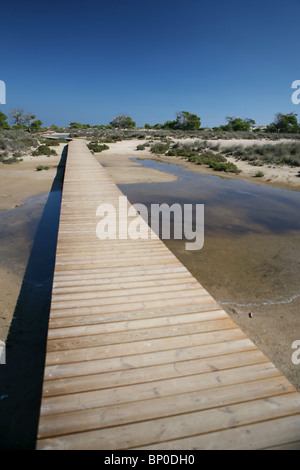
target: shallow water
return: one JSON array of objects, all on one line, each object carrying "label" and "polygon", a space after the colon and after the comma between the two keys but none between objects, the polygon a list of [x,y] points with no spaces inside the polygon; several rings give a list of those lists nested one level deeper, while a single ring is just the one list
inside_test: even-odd
[{"label": "shallow water", "polygon": [[165,240],[166,244],[217,300],[225,306],[242,306],[280,304],[289,303],[300,294],[300,230],[300,192],[278,189],[246,182],[239,180],[210,175],[202,175],[183,170],[181,166],[149,160],[137,160],[144,166],[177,175],[179,180],[173,182],[124,185],[118,185],[131,203],[142,203],[149,207],[151,203],[183,204],[188,203],[205,205],[205,238],[204,247],[198,251],[186,251],[183,240]]},{"label": "shallow water", "polygon": [[1,446],[5,449],[35,449],[37,425],[39,417],[49,316],[51,297],[61,197],[61,183],[57,176],[50,193],[37,196],[25,200],[23,205],[10,211],[1,211],[0,216],[0,235],[1,243],[0,247],[1,265],[10,270],[22,279],[21,287],[11,321],[6,341],[6,365],[0,368],[0,396],[6,398],[0,402],[1,428],[6,432],[1,437]]},{"label": "shallow water", "polygon": [[60,209],[61,191],[52,191],[51,197],[46,193],[31,197],[26,199],[23,204],[16,208],[6,211],[0,211],[0,261],[2,266],[10,270],[15,274],[19,276],[23,276],[35,238],[35,242],[38,246],[45,243],[47,245],[56,234],[54,230],[46,230],[46,239],[42,239],[36,236],[43,212],[47,203],[47,216],[48,220],[47,224],[48,228],[57,223],[57,215]]}]

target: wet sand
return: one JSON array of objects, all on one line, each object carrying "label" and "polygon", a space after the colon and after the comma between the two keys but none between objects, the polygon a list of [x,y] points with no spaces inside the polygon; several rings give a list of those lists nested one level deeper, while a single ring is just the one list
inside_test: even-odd
[{"label": "wet sand", "polygon": [[236,323],[247,335],[272,361],[291,382],[300,390],[300,366],[292,363],[291,357],[293,352],[291,345],[296,339],[300,339],[300,286],[295,286],[295,281],[298,277],[300,262],[300,253],[295,260],[295,253],[299,252],[299,235],[293,239],[290,235],[276,235],[272,237],[262,234],[261,236],[253,235],[222,237],[206,237],[203,249],[198,252],[188,252],[181,241],[164,241],[168,247],[220,304]]}]

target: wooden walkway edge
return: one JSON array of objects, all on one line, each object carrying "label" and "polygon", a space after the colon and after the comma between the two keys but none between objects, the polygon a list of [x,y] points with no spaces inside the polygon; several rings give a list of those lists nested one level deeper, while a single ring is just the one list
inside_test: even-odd
[{"label": "wooden walkway edge", "polygon": [[[36,448],[40,450],[58,449],[91,450],[155,449],[159,450],[300,448],[300,395],[295,388],[247,337],[208,293],[158,238],[101,240],[96,235],[96,226],[100,219],[95,213],[100,203],[118,204],[118,199],[122,194],[88,149],[84,141],[75,140],[69,143],[63,190],[46,355],[43,391]],[[151,228],[141,219],[142,230],[148,234]]]}]

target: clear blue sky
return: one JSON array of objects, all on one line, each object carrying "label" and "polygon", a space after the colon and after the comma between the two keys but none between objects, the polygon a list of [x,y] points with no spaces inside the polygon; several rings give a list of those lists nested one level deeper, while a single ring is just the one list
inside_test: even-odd
[{"label": "clear blue sky", "polygon": [[18,107],[33,113],[46,124],[68,125],[70,121],[94,124],[107,124],[118,114],[125,113],[131,116],[138,126],[173,120],[178,111],[185,110],[200,115],[203,127],[224,124],[226,115],[253,118],[259,124],[271,123],[275,113],[300,112],[300,106],[291,103],[292,81],[300,79],[299,45],[300,41],[300,0],[252,0],[247,2],[240,0],[162,0],[138,1],[134,0],[36,1],[12,0],[1,4],[1,46],[0,79],[5,81],[7,89],[7,105],[0,105],[0,110],[7,114],[9,109]]}]

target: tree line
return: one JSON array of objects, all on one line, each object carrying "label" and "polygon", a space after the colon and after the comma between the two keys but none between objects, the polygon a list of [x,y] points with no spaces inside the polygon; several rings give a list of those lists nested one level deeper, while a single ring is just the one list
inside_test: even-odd
[{"label": "tree line", "polygon": [[[42,130],[43,124],[41,120],[36,119],[36,116],[21,109],[12,109],[9,114],[12,125],[7,122],[8,117],[0,111],[0,129],[29,129],[35,131]],[[176,114],[176,119],[172,121],[168,120],[163,124],[159,123],[152,125],[145,123],[144,129],[162,129],[194,131],[201,129],[201,118],[195,114],[190,113],[186,111],[181,111]],[[268,125],[264,128],[264,132],[283,133],[300,133],[300,125],[297,120],[297,114],[293,113],[285,114],[277,113],[273,122]],[[136,128],[136,122],[129,116],[125,114],[120,114],[113,119],[108,125],[97,125],[83,124],[76,122],[71,122],[68,127],[72,129],[86,129],[90,128],[105,129],[127,129]],[[218,127],[213,127],[212,130],[217,131],[227,131],[231,132],[240,131],[260,131],[261,127],[255,127],[256,124],[254,120],[249,118],[244,119],[237,117],[226,116],[227,123]],[[51,128],[54,130],[60,129],[56,126],[52,124]]]},{"label": "tree line", "polygon": [[0,111],[0,129],[12,129],[19,130],[31,128],[34,130],[39,130],[42,128],[43,124],[41,120],[35,120],[36,116],[34,114],[26,112],[21,109],[12,109],[9,113],[9,119],[13,122],[11,127],[7,121],[8,117]]}]

